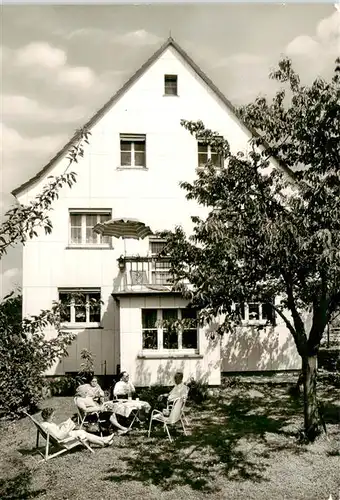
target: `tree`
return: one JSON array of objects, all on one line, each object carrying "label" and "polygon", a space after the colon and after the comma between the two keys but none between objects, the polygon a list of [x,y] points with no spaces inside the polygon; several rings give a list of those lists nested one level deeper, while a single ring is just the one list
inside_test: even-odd
[{"label": "tree", "polygon": [[[175,288],[181,289],[192,305],[198,308],[200,321],[204,322],[221,315],[220,333],[231,332],[239,319],[234,304],[258,300],[268,304],[284,321],[293,337],[302,362],[304,393],[304,430],[307,440],[314,440],[319,431],[316,391],[316,358],[325,327],[340,300],[340,60],[336,61],[334,77],[328,82],[318,77],[310,87],[302,85],[289,59],[282,59],[270,77],[284,85],[270,102],[261,96],[251,104],[239,109],[239,115],[254,133],[249,153],[232,153],[227,139],[220,138],[218,133],[205,129],[203,123],[182,120],[182,124],[193,136],[209,145],[226,160],[224,169],[208,163],[192,183],[184,182],[180,184],[187,192],[186,197],[209,209],[206,218],[193,215],[194,233],[188,237],[181,227],[163,233],[167,240],[166,250],[170,257]],[[312,325],[308,332],[304,318],[306,310],[312,315]],[[269,157],[275,158],[280,168],[270,168]]]},{"label": "tree", "polygon": [[[74,335],[62,330],[62,320],[67,304],[53,303],[51,310],[43,310],[36,316],[22,318],[22,295],[12,292],[1,300],[0,307],[0,369],[1,373],[0,388],[0,409],[8,416],[20,415],[24,409],[35,409],[42,396],[42,389],[44,385],[44,374],[58,358],[67,355],[67,348],[74,339]],[[48,184],[44,186],[41,192],[28,205],[18,204],[6,212],[4,221],[0,227],[0,259],[7,253],[8,248],[19,243],[25,244],[27,240],[37,236],[37,228],[44,228],[47,235],[52,232],[52,223],[49,216],[53,203],[59,196],[59,192],[65,184],[71,187],[76,181],[76,172],[67,170],[84,155],[84,143],[89,144],[88,137],[91,133],[85,129],[77,131],[72,141],[67,158],[69,162],[63,174],[55,177],[50,175]],[[46,340],[44,330],[48,325],[52,325],[57,331],[56,337]]]},{"label": "tree", "polygon": [[[42,396],[42,391],[45,384],[44,374],[58,358],[67,355],[67,348],[76,336],[62,330],[61,323],[64,306],[55,302],[50,310],[42,310],[38,315],[22,319],[22,296],[12,292],[0,302],[0,370],[1,374],[0,385],[0,407],[2,412],[11,417],[21,415],[23,410],[35,410]],[[46,340],[44,330],[48,325],[53,325],[57,331],[57,336]]]},{"label": "tree", "polygon": [[5,213],[6,220],[0,225],[0,258],[7,253],[8,248],[18,243],[24,244],[30,238],[37,236],[37,230],[40,226],[45,229],[46,234],[50,234],[52,230],[52,224],[48,214],[52,207],[53,202],[58,199],[60,189],[66,184],[71,188],[76,181],[76,172],[72,171],[68,172],[73,163],[78,163],[78,159],[84,156],[84,144],[89,144],[88,136],[92,133],[86,129],[81,129],[74,134],[67,158],[69,162],[63,174],[55,177],[51,175],[49,183],[45,185],[40,193],[28,205],[18,204]]}]

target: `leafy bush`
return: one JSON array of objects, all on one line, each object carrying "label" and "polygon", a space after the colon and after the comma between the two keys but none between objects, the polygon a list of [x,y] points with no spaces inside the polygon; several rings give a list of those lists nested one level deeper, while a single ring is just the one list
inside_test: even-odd
[{"label": "leafy bush", "polygon": [[[0,411],[9,418],[21,415],[23,410],[34,411],[43,397],[43,390],[46,385],[44,374],[59,357],[67,355],[67,346],[74,340],[74,335],[61,330],[60,323],[61,306],[55,303],[51,310],[44,310],[37,316],[22,319],[22,297],[11,292],[0,304],[0,370],[1,374],[0,383]],[[57,336],[46,341],[44,331],[49,324],[54,326],[57,331]]]},{"label": "leafy bush", "polygon": [[74,396],[76,391],[77,381],[74,377],[66,375],[68,376],[54,377],[46,379],[46,383],[49,388],[51,396]]},{"label": "leafy bush", "polygon": [[190,390],[189,395],[189,399],[198,404],[202,403],[202,402],[208,398],[208,385],[200,381],[197,381],[192,378],[191,378],[188,384],[187,384]]},{"label": "leafy bush", "polygon": [[89,382],[94,375],[94,355],[87,349],[85,348],[81,350],[80,357],[82,360],[82,362],[80,366],[80,369],[77,376],[77,382],[79,385],[84,384]]},{"label": "leafy bush", "polygon": [[158,407],[159,406],[158,397],[162,394],[169,392],[167,388],[161,385],[157,384],[153,385],[149,386],[151,387],[142,388],[138,390],[138,396],[141,400],[146,401],[150,404],[151,408],[151,410]]}]

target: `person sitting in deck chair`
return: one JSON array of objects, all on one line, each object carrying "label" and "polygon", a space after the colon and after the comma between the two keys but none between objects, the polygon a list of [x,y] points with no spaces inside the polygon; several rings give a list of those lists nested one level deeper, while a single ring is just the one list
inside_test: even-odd
[{"label": "person sitting in deck chair", "polygon": [[121,425],[117,420],[117,418],[114,412],[115,403],[109,401],[100,405],[94,401],[93,397],[89,396],[85,396],[86,392],[83,387],[84,386],[79,386],[77,390],[75,398],[75,402],[77,406],[82,412],[87,413],[98,412],[104,415],[110,422],[114,427],[118,428],[118,434],[123,435],[130,431],[128,428]]},{"label": "person sitting in deck chair", "polygon": [[95,444],[103,447],[111,445],[113,442],[113,434],[109,436],[105,437],[100,437],[94,434],[89,433],[83,430],[75,430],[75,423],[70,419],[64,422],[59,425],[53,422],[55,411],[53,407],[48,407],[43,409],[41,413],[43,421],[41,424],[41,426],[44,430],[52,435],[56,439],[65,441],[66,440],[71,440],[75,438],[80,438],[81,440],[85,440],[92,444]]}]

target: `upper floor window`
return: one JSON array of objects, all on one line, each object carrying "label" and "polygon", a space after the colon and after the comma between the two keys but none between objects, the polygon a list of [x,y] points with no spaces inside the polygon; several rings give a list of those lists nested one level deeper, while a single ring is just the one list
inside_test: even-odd
[{"label": "upper floor window", "polygon": [[95,245],[109,246],[111,238],[108,236],[102,236],[93,231],[93,227],[98,223],[111,219],[111,211],[105,210],[70,210],[69,227],[69,244],[75,246],[97,246]]},{"label": "upper floor window", "polygon": [[164,75],[164,94],[167,95],[178,95],[178,79],[177,75]]},{"label": "upper floor window", "polygon": [[120,145],[121,167],[128,168],[128,167],[145,168],[146,166],[146,134],[120,134]]},{"label": "upper floor window", "polygon": [[100,326],[101,316],[101,294],[100,289],[82,289],[72,288],[70,289],[59,289],[58,293],[59,295],[59,300],[62,305],[61,321],[65,323],[74,324],[78,326],[89,326],[96,327]]},{"label": "upper floor window", "polygon": [[159,238],[149,239],[149,244],[150,252],[152,256],[158,256],[164,249],[166,245],[166,241]]},{"label": "upper floor window", "polygon": [[149,349],[160,350],[169,349],[173,350],[192,349],[198,350],[198,328],[197,315],[196,311],[188,308],[169,308],[167,309],[142,309],[142,345],[143,349]]},{"label": "upper floor window", "polygon": [[209,161],[211,161],[216,167],[221,168],[223,164],[223,157],[213,150],[211,146],[202,142],[198,141],[198,168],[204,168],[208,162]]},{"label": "upper floor window", "polygon": [[152,284],[161,285],[168,285],[172,283],[172,278],[170,272],[170,263],[166,256],[167,255],[160,255],[163,250],[164,250],[166,245],[166,241],[159,238],[149,239],[149,244],[150,252],[153,258],[151,271],[152,275]]},{"label": "upper floor window", "polygon": [[235,304],[235,309],[238,314],[240,318],[242,323],[251,324],[269,323],[275,325],[275,311],[270,303],[251,302],[247,303],[239,303]]}]

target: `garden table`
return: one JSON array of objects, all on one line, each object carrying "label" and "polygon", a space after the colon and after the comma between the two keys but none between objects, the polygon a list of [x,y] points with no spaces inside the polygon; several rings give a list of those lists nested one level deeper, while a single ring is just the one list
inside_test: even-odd
[{"label": "garden table", "polygon": [[136,420],[140,422],[138,417],[141,410],[143,410],[148,413],[151,408],[149,403],[145,401],[141,401],[138,399],[121,399],[117,401],[109,401],[103,404],[107,411],[112,411],[116,414],[123,416],[127,418],[132,414],[133,418],[128,428],[131,428]]}]

